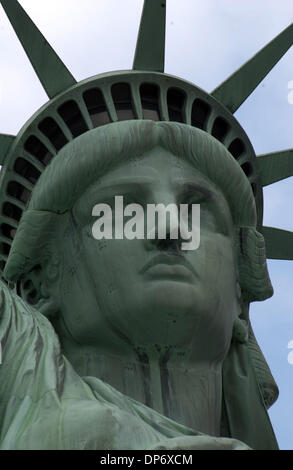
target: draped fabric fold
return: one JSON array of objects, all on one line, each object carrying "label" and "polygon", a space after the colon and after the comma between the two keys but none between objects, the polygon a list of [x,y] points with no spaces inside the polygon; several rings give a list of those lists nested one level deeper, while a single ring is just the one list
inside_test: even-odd
[{"label": "draped fabric fold", "polygon": [[240,440],[255,450],[278,450],[278,445],[268,414],[253,367],[252,362],[247,344],[243,344],[233,341],[230,348],[228,355],[224,362],[223,369],[223,398],[225,410],[224,418],[227,435]]}]

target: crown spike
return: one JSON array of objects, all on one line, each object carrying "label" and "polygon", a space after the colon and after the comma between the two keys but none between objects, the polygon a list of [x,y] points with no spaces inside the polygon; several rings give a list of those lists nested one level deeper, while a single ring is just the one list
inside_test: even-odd
[{"label": "crown spike", "polygon": [[265,239],[266,247],[266,257],[270,259],[287,260],[293,260],[293,232],[271,227],[267,227],[263,226],[261,231]]},{"label": "crown spike", "polygon": [[137,42],[133,67],[133,70],[146,70],[151,71],[164,72],[165,52],[166,11],[166,0],[145,0],[142,15]]},{"label": "crown spike", "polygon": [[291,24],[266,46],[234,73],[212,92],[212,95],[228,108],[234,114],[240,106],[248,97],[293,44],[293,24]]},{"label": "crown spike", "polygon": [[35,25],[19,3],[15,0],[0,0],[3,7],[31,63],[49,98],[52,98],[66,89],[76,84],[76,81],[64,64]]},{"label": "crown spike", "polygon": [[257,163],[259,171],[261,176],[262,186],[266,186],[287,178],[293,176],[293,149],[279,152],[270,153],[257,156]]},{"label": "crown spike", "polygon": [[7,154],[8,154],[8,152],[15,139],[15,137],[11,135],[1,134],[0,135],[0,165],[3,165]]}]

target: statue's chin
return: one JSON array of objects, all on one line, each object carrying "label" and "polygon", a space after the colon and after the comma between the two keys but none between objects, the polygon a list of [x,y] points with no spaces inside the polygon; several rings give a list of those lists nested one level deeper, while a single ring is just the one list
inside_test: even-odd
[{"label": "statue's chin", "polygon": [[[140,347],[147,355],[147,351],[155,351],[157,346],[161,346],[161,351],[172,350],[190,351],[193,356],[202,358],[202,351],[208,356],[209,360],[219,356],[225,348],[226,341],[230,335],[232,316],[229,312],[234,311],[229,302],[223,303],[221,299],[223,294],[201,280],[191,283],[175,279],[157,279],[136,284],[132,289],[132,295],[125,296],[120,303],[124,310],[118,310],[108,318],[118,334],[118,338],[127,338],[127,342],[133,348]],[[223,337],[223,344],[219,339]]]},{"label": "statue's chin", "polygon": [[[128,330],[127,335],[132,344],[149,345],[153,344],[179,346],[188,345],[192,340],[202,314],[201,309],[197,309],[197,303],[201,304],[198,289],[190,283],[174,280],[157,280],[154,282],[150,282],[145,285],[143,291],[139,297],[138,304],[134,301],[124,313],[117,321],[121,326],[124,331]],[[125,319],[121,325],[121,318]],[[129,325],[131,325],[131,329],[129,332]]]}]

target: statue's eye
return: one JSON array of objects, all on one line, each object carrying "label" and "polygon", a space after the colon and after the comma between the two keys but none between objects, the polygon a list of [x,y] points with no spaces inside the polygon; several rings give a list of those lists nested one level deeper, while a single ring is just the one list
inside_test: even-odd
[{"label": "statue's eye", "polygon": [[213,195],[211,191],[205,187],[201,187],[197,185],[193,184],[186,184],[182,189],[182,191],[180,199],[182,199],[181,203],[190,204],[202,204],[206,202],[211,200]]},{"label": "statue's eye", "polygon": [[211,199],[210,195],[206,194],[202,192],[198,192],[190,194],[188,196],[184,198],[184,200],[182,203],[188,204],[189,210],[191,210],[193,204],[203,204],[207,202]]},{"label": "statue's eye", "polygon": [[188,207],[188,222],[189,230],[191,230],[194,223],[196,223],[197,211],[193,211],[193,205],[199,206],[199,214],[200,226],[206,230],[210,230],[214,231],[216,228],[216,221],[214,211],[214,206],[211,195],[200,192],[201,193],[193,194],[184,202]]}]

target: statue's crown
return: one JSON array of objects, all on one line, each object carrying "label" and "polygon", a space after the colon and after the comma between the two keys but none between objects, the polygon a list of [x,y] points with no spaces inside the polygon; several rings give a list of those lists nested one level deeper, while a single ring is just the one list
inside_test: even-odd
[{"label": "statue's crown", "polygon": [[1,270],[4,269],[21,216],[27,205],[34,186],[46,167],[63,146],[80,135],[96,127],[121,120],[144,119],[181,122],[202,129],[222,142],[239,164],[249,181],[255,198],[258,216],[258,227],[266,238],[268,258],[293,259],[293,233],[262,226],[263,206],[262,187],[293,175],[293,151],[291,150],[256,157],[250,141],[245,132],[233,115],[236,111],[293,43],[293,28],[292,24],[210,94],[190,83],[164,73],[166,6],[166,0],[145,0],[132,70],[107,73],[93,77],[78,83],[16,0],[1,0],[2,5],[32,64],[50,100],[27,122],[17,136],[0,135],[0,163],[2,167],[0,185],[0,250]]}]

